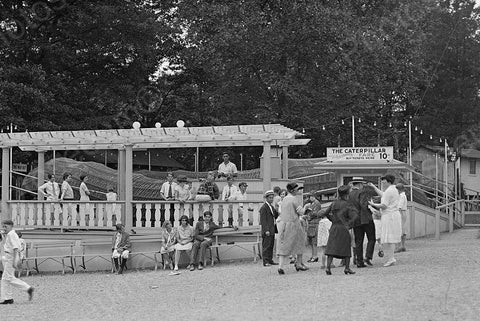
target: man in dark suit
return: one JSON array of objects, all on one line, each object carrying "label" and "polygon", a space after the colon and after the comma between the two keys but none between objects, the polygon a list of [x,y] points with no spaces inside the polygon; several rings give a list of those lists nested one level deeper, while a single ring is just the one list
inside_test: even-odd
[{"label": "man in dark suit", "polygon": [[262,238],[262,246],[263,264],[264,266],[277,265],[273,260],[273,251],[275,239],[275,233],[277,233],[277,228],[275,224],[275,220],[278,216],[278,212],[273,206],[273,202],[275,194],[272,189],[264,193],[265,203],[261,207],[259,211],[260,215],[260,219]]},{"label": "man in dark suit", "polygon": [[[215,230],[221,228],[212,221],[212,214],[209,210],[203,213],[204,219],[203,221],[198,221],[195,227],[194,232],[194,239],[192,248],[191,252],[190,263],[190,271],[194,271],[197,264],[198,264],[198,270],[203,270],[204,266],[204,261],[206,250],[212,245],[213,241],[212,235]],[[200,249],[200,254],[198,253]]]},{"label": "man in dark suit", "polygon": [[[373,221],[372,214],[368,208],[368,199],[363,198],[363,185],[365,182],[362,177],[354,177],[351,183],[353,185],[349,195],[349,200],[357,210],[359,214],[354,223],[353,231],[354,231],[355,246],[354,250],[355,254],[354,259],[356,259],[354,263],[359,268],[363,268],[367,266],[365,264],[372,265],[371,261],[373,254],[375,243],[375,227]],[[363,249],[363,245],[366,234],[368,241],[364,261]]]}]

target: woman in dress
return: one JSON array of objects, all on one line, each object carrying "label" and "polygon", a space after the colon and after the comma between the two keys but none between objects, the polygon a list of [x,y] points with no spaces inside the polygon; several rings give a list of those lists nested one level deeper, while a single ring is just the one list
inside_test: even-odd
[{"label": "woman in dress", "polygon": [[174,247],[175,249],[175,266],[174,270],[178,272],[178,265],[181,254],[182,251],[187,253],[192,250],[193,241],[193,237],[194,231],[193,227],[188,224],[189,219],[187,215],[182,215],[180,218],[180,225],[177,229],[176,238],[177,242]]},{"label": "woman in dress", "polygon": [[[81,182],[79,188],[80,197],[80,201],[90,201],[90,192],[86,184],[88,180],[88,176],[84,174],[83,173],[80,177]],[[87,226],[88,225],[90,218],[91,212],[91,208],[90,204],[86,203],[81,203],[80,206],[80,213],[82,213],[82,211],[85,216],[85,220]],[[80,218],[80,223],[81,221],[81,216]]]},{"label": "woman in dress", "polygon": [[279,266],[278,273],[282,275],[285,274],[284,269],[285,263],[289,255],[296,255],[297,259],[296,260],[295,267],[297,271],[305,271],[309,269],[303,264],[302,259],[306,244],[306,233],[301,224],[300,220],[300,216],[304,214],[304,209],[301,203],[296,196],[303,187],[299,187],[297,183],[291,182],[287,186],[288,195],[283,200],[281,206],[281,213],[277,221],[278,235],[277,254],[279,257]]},{"label": "woman in dress", "polygon": [[167,265],[173,270],[174,269],[173,264],[173,258],[175,247],[176,240],[176,236],[177,232],[172,226],[171,221],[164,221],[162,228],[162,243],[163,243],[161,247],[160,252],[162,256],[164,264],[164,270]]},{"label": "woman in dress", "polygon": [[351,236],[348,230],[353,227],[353,224],[358,215],[357,211],[353,205],[348,200],[348,196],[350,187],[346,185],[343,185],[338,188],[338,199],[332,202],[332,203],[326,210],[325,215],[332,223],[331,227],[330,227],[328,240],[325,251],[327,258],[326,274],[331,276],[331,265],[334,257],[345,261],[345,274],[356,274],[350,269],[351,247]]},{"label": "woman in dress", "polygon": [[401,242],[402,226],[401,215],[398,209],[398,205],[400,197],[397,189],[394,183],[396,178],[392,175],[388,174],[380,178],[384,189],[384,193],[375,187],[378,194],[381,195],[381,204],[374,203],[371,199],[368,204],[375,209],[380,210],[381,218],[381,240],[384,253],[386,259],[385,268],[396,263],[396,259],[394,257],[395,244]]}]

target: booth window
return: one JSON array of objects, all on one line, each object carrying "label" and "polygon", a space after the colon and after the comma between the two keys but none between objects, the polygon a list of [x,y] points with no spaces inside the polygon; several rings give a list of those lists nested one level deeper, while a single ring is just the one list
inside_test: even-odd
[{"label": "booth window", "polygon": [[476,160],[474,159],[472,160],[470,160],[469,163],[470,167],[469,174],[476,174]]}]

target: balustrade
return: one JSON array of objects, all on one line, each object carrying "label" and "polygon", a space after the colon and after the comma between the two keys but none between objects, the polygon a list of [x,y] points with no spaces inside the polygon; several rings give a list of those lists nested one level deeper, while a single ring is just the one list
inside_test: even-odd
[{"label": "balustrade", "polygon": [[[16,226],[38,228],[60,228],[77,229],[100,228],[112,228],[115,224],[123,222],[122,216],[124,212],[125,202],[121,201],[110,202],[104,201],[66,201],[60,202],[38,201],[8,201],[11,214]],[[260,225],[259,214],[259,209],[263,202],[257,201],[253,202],[237,201],[219,201],[203,202],[191,201],[183,203],[176,201],[133,201],[133,227],[139,227],[160,228],[165,221],[170,221],[175,226],[179,226],[179,220],[182,215],[187,215],[191,223],[198,221],[206,210],[212,213],[214,222],[222,226],[237,226]]]}]

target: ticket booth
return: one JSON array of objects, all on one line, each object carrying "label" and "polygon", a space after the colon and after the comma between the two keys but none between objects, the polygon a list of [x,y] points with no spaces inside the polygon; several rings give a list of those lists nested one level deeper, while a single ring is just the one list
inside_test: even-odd
[{"label": "ticket booth", "polygon": [[351,181],[353,177],[363,177],[364,180],[369,181],[380,187],[380,177],[387,173],[391,173],[397,177],[401,176],[404,180],[408,182],[409,177],[408,173],[413,171],[413,167],[403,162],[393,159],[393,146],[386,147],[337,147],[327,148],[327,160],[317,163],[314,168],[336,173],[337,186],[347,184]]}]

